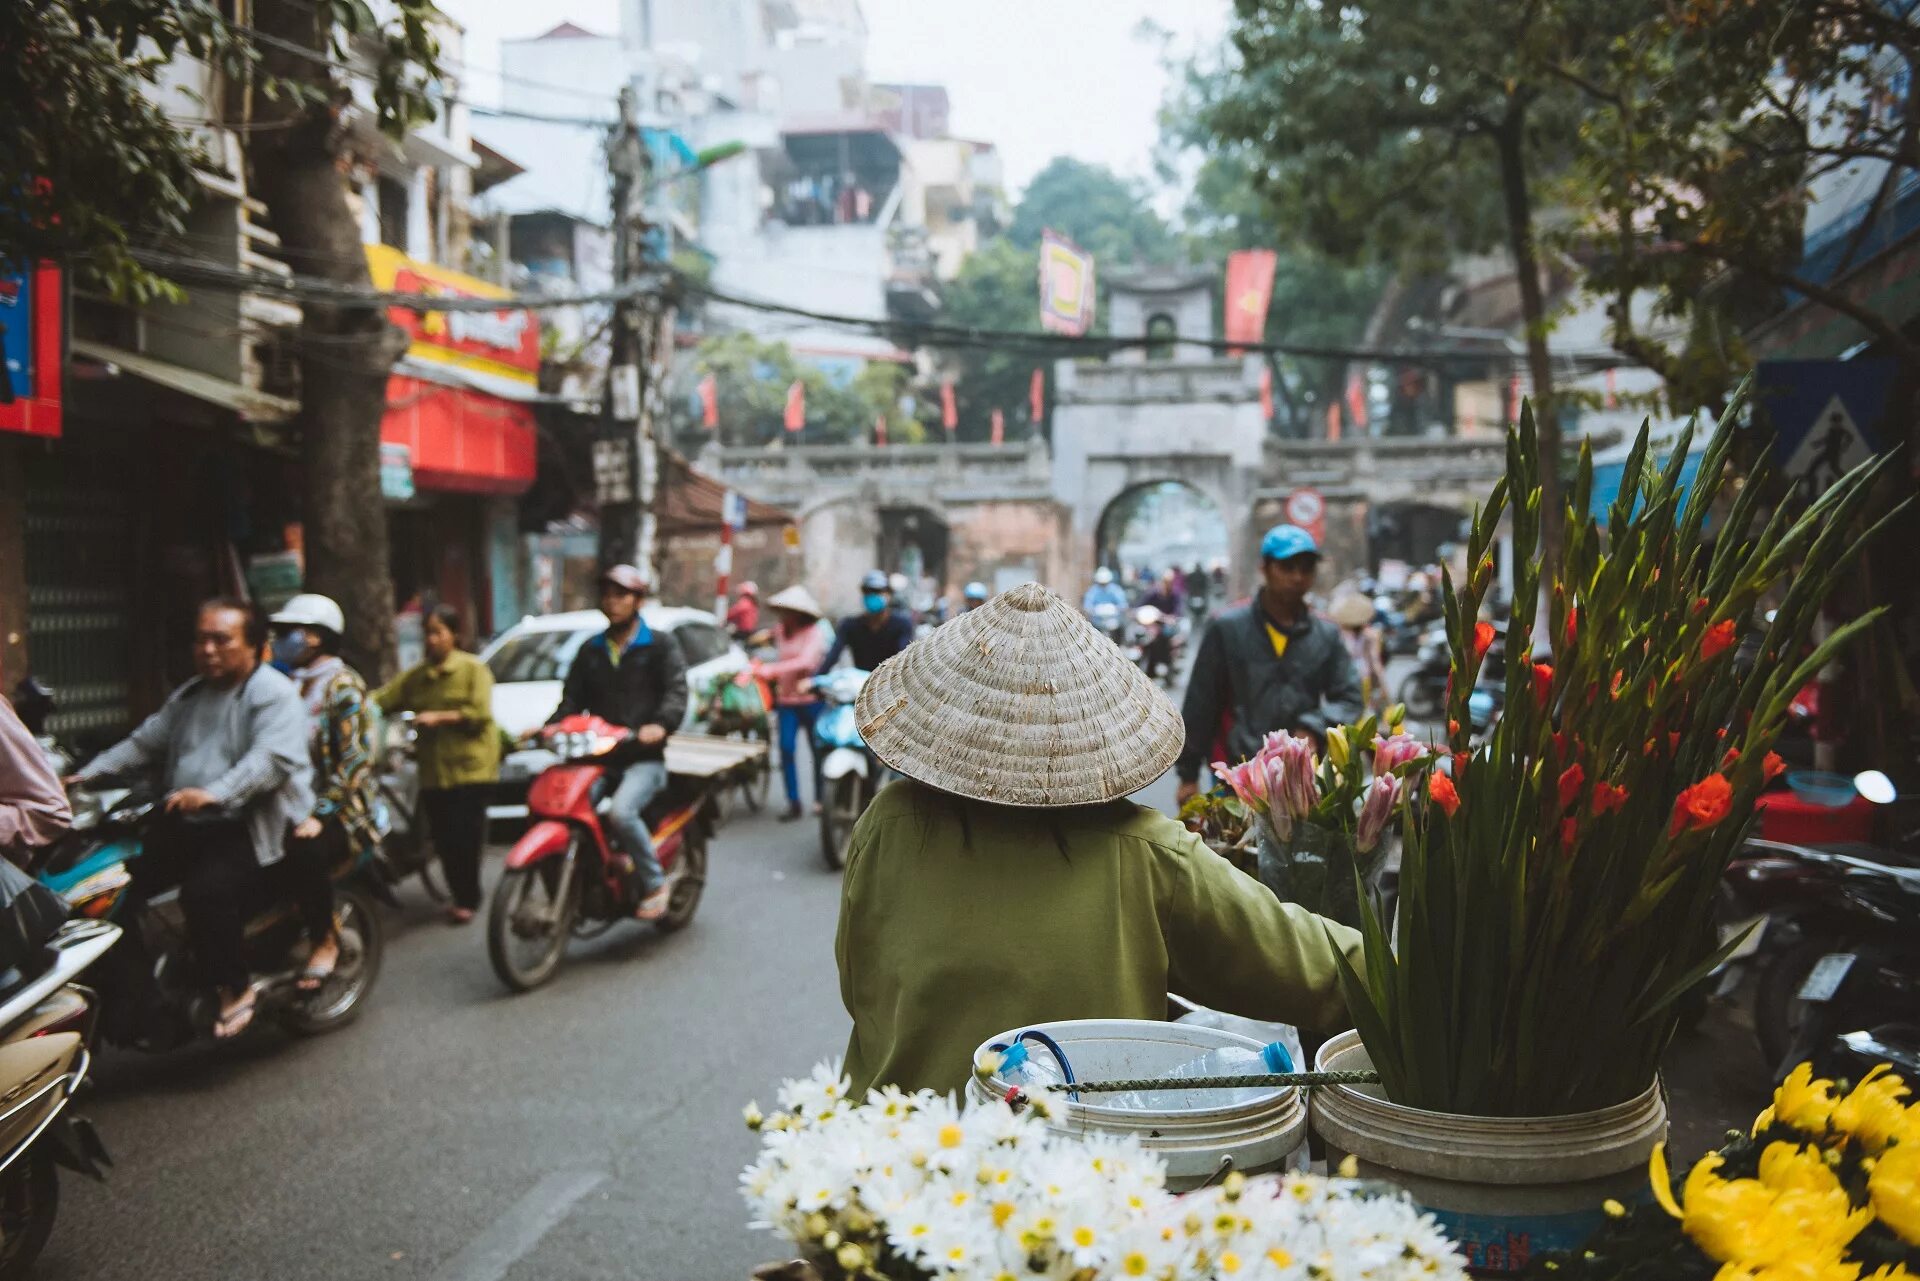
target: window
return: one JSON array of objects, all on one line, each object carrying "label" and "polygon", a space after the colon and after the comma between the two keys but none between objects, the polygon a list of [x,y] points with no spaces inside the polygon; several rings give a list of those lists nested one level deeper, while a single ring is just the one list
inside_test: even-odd
[{"label": "window", "polygon": [[692,667],[720,658],[730,650],[730,642],[726,635],[714,626],[703,622],[689,621],[674,628],[672,634],[681,648],[686,664]]},{"label": "window", "polygon": [[594,634],[591,630],[574,631],[554,630],[527,632],[505,641],[487,661],[496,682],[507,683],[563,680],[575,654],[588,637]]},{"label": "window", "polygon": [[407,186],[383,174],[377,179],[378,214],[381,243],[404,250],[408,246],[409,194]]},{"label": "window", "polygon": [[1146,351],[1147,358],[1151,360],[1170,360],[1174,353],[1174,340],[1177,336],[1177,325],[1172,317],[1164,313],[1156,313],[1147,319],[1145,336],[1148,340]]}]

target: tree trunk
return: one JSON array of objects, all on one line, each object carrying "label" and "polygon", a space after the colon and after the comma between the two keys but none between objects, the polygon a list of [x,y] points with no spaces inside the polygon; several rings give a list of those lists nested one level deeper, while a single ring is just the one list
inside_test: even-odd
[{"label": "tree trunk", "polygon": [[[306,302],[299,336],[306,587],[334,598],[346,614],[345,659],[372,680],[389,671],[393,648],[394,595],[390,570],[387,519],[380,488],[380,432],[391,365],[405,347],[405,335],[378,310]],[[264,106],[282,127],[254,130],[248,142],[253,188],[265,202],[285,258],[296,274],[365,289],[373,287],[342,164],[338,107],[299,106],[284,99]],[[312,5],[272,0],[257,11],[259,27],[274,36],[320,50],[327,47]],[[269,71],[282,77],[324,81],[327,71],[317,63],[271,48],[264,51]]]},{"label": "tree trunk", "polygon": [[[1541,461],[1541,555],[1543,567],[1557,567],[1563,538],[1563,495],[1560,472],[1562,445],[1559,422],[1554,405],[1552,368],[1547,342],[1547,317],[1534,232],[1524,152],[1524,104],[1516,98],[1494,139],[1499,155],[1509,246],[1514,262],[1527,348],[1527,361],[1533,389],[1531,398]],[[1552,568],[1542,574],[1542,590],[1548,589]]]}]

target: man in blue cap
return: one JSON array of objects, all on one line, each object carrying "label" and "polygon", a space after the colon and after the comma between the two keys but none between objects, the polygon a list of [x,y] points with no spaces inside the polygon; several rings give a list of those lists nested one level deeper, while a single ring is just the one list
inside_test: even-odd
[{"label": "man in blue cap", "polygon": [[1333,621],[1313,616],[1307,605],[1321,554],[1311,534],[1298,526],[1283,523],[1267,531],[1261,543],[1261,588],[1250,603],[1221,612],[1203,634],[1190,676],[1183,709],[1187,743],[1175,766],[1180,804],[1197,793],[1200,768],[1216,758],[1236,763],[1253,755],[1268,732],[1286,730],[1322,738],[1328,726],[1353,720],[1362,710],[1362,691],[1357,671]]}]

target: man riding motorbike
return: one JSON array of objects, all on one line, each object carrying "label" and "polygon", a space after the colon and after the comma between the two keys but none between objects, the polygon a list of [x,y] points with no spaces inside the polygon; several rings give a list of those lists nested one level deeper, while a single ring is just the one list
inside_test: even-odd
[{"label": "man riding motorbike", "polygon": [[130,863],[134,904],[176,883],[195,958],[222,998],[214,1035],[225,1039],[238,1035],[253,1019],[255,998],[243,950],[246,921],[275,892],[288,829],[314,812],[307,711],[291,680],[262,662],[268,632],[260,610],[246,601],[222,597],[201,604],[193,647],[196,674],[125,740],[97,757],[69,781],[89,784],[143,772],[156,772],[166,791],[162,812],[144,835],[144,853]]},{"label": "man riding motorbike", "polygon": [[978,581],[973,581],[966,584],[963,593],[962,613],[968,612],[986,603],[990,594],[985,584]]},{"label": "man riding motorbike", "polygon": [[650,585],[633,565],[615,565],[601,579],[601,608],[610,623],[607,630],[589,639],[578,651],[566,676],[561,701],[548,724],[583,712],[634,732],[631,759],[612,797],[608,821],[618,846],[633,862],[640,895],[636,919],[656,922],[666,914],[671,896],[642,811],[668,784],[664,741],[684,717],[688,695],[684,659],[672,636],[655,634],[639,615]]},{"label": "man riding motorbike", "polygon": [[1222,757],[1215,747],[1224,737],[1224,760],[1234,763],[1252,756],[1270,731],[1304,732],[1319,740],[1330,725],[1351,721],[1360,714],[1363,699],[1358,673],[1332,621],[1314,616],[1307,603],[1321,557],[1311,533],[1297,526],[1283,523],[1267,531],[1261,543],[1261,586],[1252,602],[1221,613],[1205,630],[1191,670],[1183,711],[1186,728],[1185,747],[1175,764],[1179,805],[1197,793],[1200,766]]},{"label": "man riding motorbike", "polygon": [[366,856],[378,841],[371,807],[375,767],[375,730],[369,686],[338,654],[345,623],[342,609],[331,598],[314,594],[297,595],[271,617],[275,659],[288,665],[310,718],[316,799],[312,812],[293,827],[287,847],[288,888],[298,908],[312,949],[297,985],[301,991],[318,991],[337,968],[340,951],[335,927],[332,873],[337,866]]},{"label": "man riding motorbike", "polygon": [[834,641],[816,674],[823,675],[834,667],[844,652],[850,654],[854,667],[871,673],[882,662],[905,649],[914,640],[914,624],[909,615],[890,608],[889,581],[885,573],[874,569],[864,575],[861,582],[863,612],[843,618],[837,627]]},{"label": "man riding motorbike", "polygon": [[1083,595],[1082,612],[1091,615],[1097,607],[1109,605],[1123,611],[1128,608],[1129,603],[1125,590],[1115,582],[1111,569],[1103,566],[1095,571],[1093,583]]}]

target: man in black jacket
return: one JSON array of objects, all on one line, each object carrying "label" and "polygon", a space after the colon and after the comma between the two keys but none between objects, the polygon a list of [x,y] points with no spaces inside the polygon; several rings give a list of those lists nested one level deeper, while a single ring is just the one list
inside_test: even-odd
[{"label": "man in black jacket", "polygon": [[616,565],[601,580],[601,607],[610,622],[606,631],[588,640],[577,653],[566,676],[561,703],[548,723],[583,712],[635,731],[633,757],[612,797],[608,820],[618,846],[634,861],[641,899],[636,915],[641,920],[659,920],[667,911],[669,892],[642,812],[666,785],[665,740],[684,718],[688,698],[684,658],[671,635],[653,632],[639,614],[649,589],[645,578],[631,565]]},{"label": "man in black jacket", "polygon": [[1252,756],[1268,733],[1278,730],[1308,733],[1320,740],[1330,725],[1352,721],[1361,712],[1362,692],[1356,669],[1334,622],[1313,615],[1306,602],[1317,572],[1319,553],[1311,534],[1296,525],[1282,524],[1268,531],[1262,540],[1261,588],[1251,603],[1220,613],[1204,632],[1191,672],[1183,709],[1187,742],[1175,766],[1179,804],[1197,794],[1199,770],[1224,737],[1226,761],[1233,764]]}]

